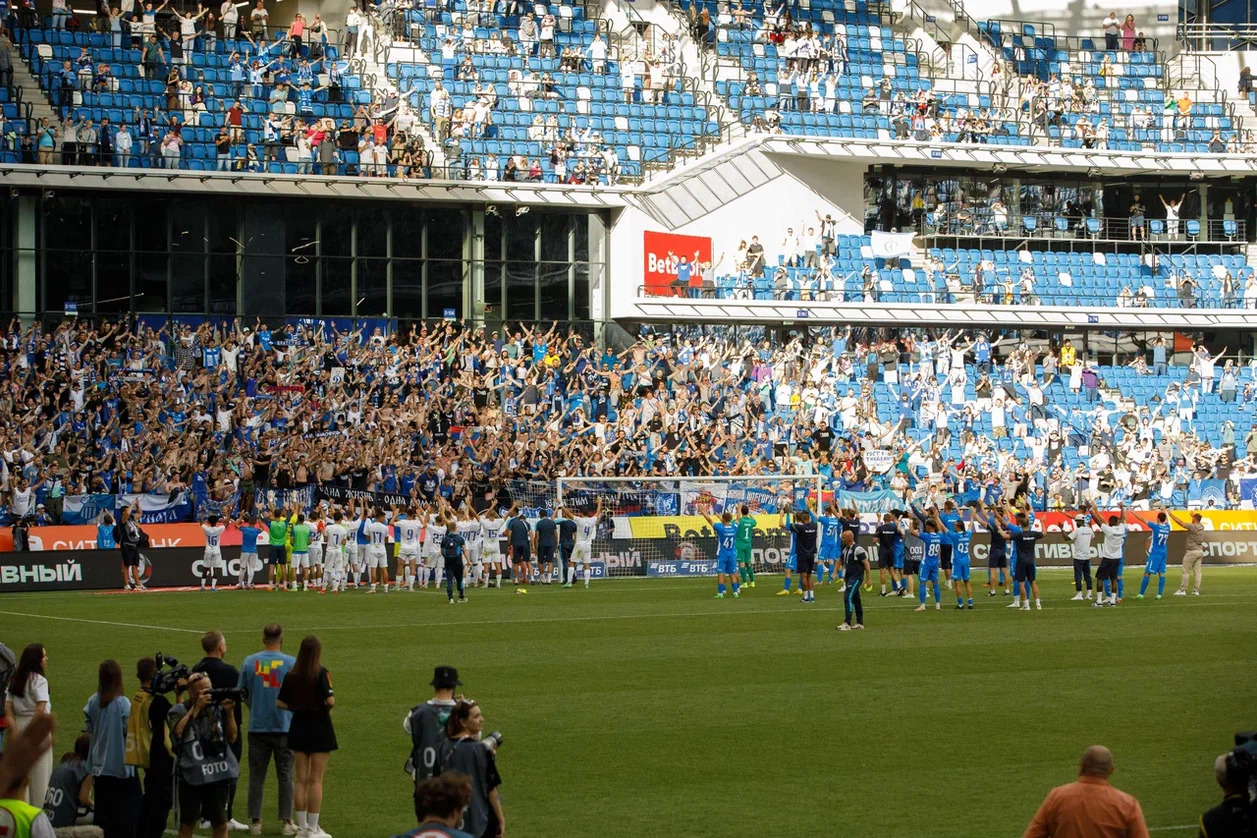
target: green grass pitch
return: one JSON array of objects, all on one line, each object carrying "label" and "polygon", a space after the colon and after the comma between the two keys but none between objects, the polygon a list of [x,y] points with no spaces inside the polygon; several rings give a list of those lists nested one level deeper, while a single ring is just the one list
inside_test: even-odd
[{"label": "green grass pitch", "polygon": [[[1164,600],[1136,602],[1138,571],[1127,572],[1127,602],[1113,610],[1075,602],[1068,571],[1042,572],[1043,612],[1013,612],[981,590],[977,610],[916,613],[906,603],[866,595],[868,631],[838,634],[842,603],[834,586],[819,586],[815,606],[776,596],[781,578],[765,576],[739,600],[713,600],[714,582],[694,579],[596,581],[591,590],[536,586],[525,596],[473,589],[468,604],[449,606],[438,593],[316,595],[288,593],[9,594],[0,599],[0,638],[16,650],[33,640],[48,644],[53,707],[60,719],[58,754],[73,740],[101,658],[119,659],[131,693],[135,659],[159,650],[193,663],[199,656],[198,635],[207,628],[223,629],[234,664],[260,647],[260,626],[278,620],[294,653],[304,633],[320,634],[339,700],[334,716],[341,748],[330,760],[322,825],[337,838],[386,835],[413,825],[402,718],[413,703],[431,696],[426,684],[435,663],[458,666],[468,695],[483,702],[488,728],[504,731],[500,761],[508,835],[627,838],[678,830],[690,836],[865,835],[1011,836],[1021,834],[1048,787],[1072,780],[1077,758],[1086,744],[1106,743],[1117,755],[1116,785],[1139,796],[1151,828],[1189,836],[1200,812],[1218,800],[1211,764],[1237,730],[1257,728],[1257,568],[1209,568],[1203,597],[1174,598],[1175,567]],[[267,834],[278,834],[273,787],[265,811]],[[244,819],[243,790],[235,812]]]}]

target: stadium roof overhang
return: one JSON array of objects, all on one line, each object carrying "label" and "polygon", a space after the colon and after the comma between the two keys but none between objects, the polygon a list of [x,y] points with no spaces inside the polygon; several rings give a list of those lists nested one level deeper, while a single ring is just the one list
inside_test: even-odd
[{"label": "stadium roof overhang", "polygon": [[[149,169],[127,169],[0,164],[0,182],[11,188],[112,190],[214,195],[265,195],[277,198],[330,198],[460,203],[498,203],[572,209],[614,209],[647,201],[696,178],[728,180],[754,169],[770,169],[772,164],[755,166],[751,162],[781,155],[872,165],[926,166],[1014,173],[1070,172],[1094,176],[1123,177],[1160,174],[1204,179],[1257,175],[1257,159],[1237,154],[1208,155],[945,143],[781,135],[752,135],[696,159],[682,158],[678,166],[639,185],[591,186],[521,182],[473,182],[454,180],[400,180],[377,178]],[[735,193],[754,186],[754,176],[748,184],[731,184]]]},{"label": "stadium roof overhang", "polygon": [[1195,331],[1252,328],[1252,314],[1241,309],[1149,309],[1067,306],[978,306],[967,305],[801,301],[719,300],[642,296],[632,300],[632,311],[624,313],[624,319],[653,321],[762,324],[767,323],[800,326],[863,325],[981,328],[1062,329],[1160,331]]},{"label": "stadium roof overhang", "polygon": [[369,200],[458,203],[514,204],[561,209],[607,209],[625,206],[624,194],[633,187],[602,187],[562,186],[540,183],[478,183],[452,180],[434,181],[306,175],[254,174],[224,172],[80,167],[43,167],[35,165],[11,164],[0,166],[0,183],[12,189],[73,189],[178,193],[187,196],[196,195],[259,196],[282,198]]}]

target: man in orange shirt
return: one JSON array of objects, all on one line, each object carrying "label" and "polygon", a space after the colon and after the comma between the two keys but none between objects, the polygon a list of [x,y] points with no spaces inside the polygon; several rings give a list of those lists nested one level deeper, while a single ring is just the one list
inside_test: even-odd
[{"label": "man in orange shirt", "polygon": [[1052,789],[1041,805],[1025,833],[1025,838],[1131,838],[1150,838],[1140,805],[1133,796],[1112,787],[1108,779],[1114,769],[1112,753],[1106,747],[1095,745],[1087,748],[1081,758],[1078,781]]}]

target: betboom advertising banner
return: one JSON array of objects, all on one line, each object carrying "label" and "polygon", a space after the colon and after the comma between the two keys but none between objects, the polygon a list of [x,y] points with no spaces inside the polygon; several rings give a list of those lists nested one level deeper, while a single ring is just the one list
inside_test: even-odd
[{"label": "betboom advertising banner", "polygon": [[681,235],[669,233],[646,231],[643,235],[643,283],[646,287],[647,293],[659,295],[671,295],[675,293],[678,258],[684,255],[688,261],[710,262],[712,258],[712,243],[710,237]]}]

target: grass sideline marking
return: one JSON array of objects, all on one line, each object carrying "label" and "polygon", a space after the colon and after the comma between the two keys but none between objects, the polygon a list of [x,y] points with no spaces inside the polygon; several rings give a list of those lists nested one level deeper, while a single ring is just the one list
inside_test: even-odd
[{"label": "grass sideline marking", "polygon": [[[548,616],[458,621],[441,620],[425,622],[323,626],[310,627],[306,631],[344,631],[514,624],[599,621],[771,614],[843,613],[845,608],[833,606],[815,606],[800,610],[772,608],[713,611],[666,612],[634,614],[566,616],[560,617]],[[0,610],[0,616],[11,616],[150,630],[202,634],[203,630],[114,621]],[[1241,604],[1215,601],[1224,598],[1242,598],[1241,594],[1215,594],[1210,602],[1194,601],[1189,607],[1223,607]],[[995,601],[1006,608],[1001,598]],[[943,612],[956,609],[944,607]],[[1164,829],[1177,829],[1181,827],[1167,827]],[[877,610],[882,610],[880,606],[872,606]]]},{"label": "grass sideline marking", "polygon": [[198,634],[203,634],[203,630],[195,629],[170,627],[83,618],[9,611],[0,611],[0,615],[14,616],[55,620],[73,622],[161,631],[171,631]]}]

